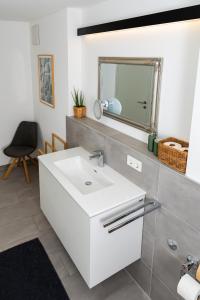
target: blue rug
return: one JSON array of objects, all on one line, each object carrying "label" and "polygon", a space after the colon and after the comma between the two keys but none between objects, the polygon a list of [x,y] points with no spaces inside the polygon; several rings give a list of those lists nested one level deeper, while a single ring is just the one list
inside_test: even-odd
[{"label": "blue rug", "polygon": [[3,300],[70,300],[62,284],[43,247],[38,239],[33,240],[0,253],[0,299]]}]

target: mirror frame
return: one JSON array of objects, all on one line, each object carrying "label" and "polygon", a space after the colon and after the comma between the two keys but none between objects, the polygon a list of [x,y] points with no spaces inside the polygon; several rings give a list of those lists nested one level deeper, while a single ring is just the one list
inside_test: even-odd
[{"label": "mirror frame", "polygon": [[152,99],[153,98],[152,102],[151,115],[150,126],[146,126],[139,123],[137,123],[129,119],[110,112],[103,110],[103,115],[107,117],[111,118],[149,133],[153,132],[157,132],[160,97],[161,72],[162,66],[162,58],[144,58],[132,57],[134,58],[126,57],[99,57],[98,60],[98,99],[103,100],[100,98],[101,76],[101,65],[102,63],[106,64],[126,64],[131,65],[129,64],[138,65],[145,65],[154,66],[154,82]]}]

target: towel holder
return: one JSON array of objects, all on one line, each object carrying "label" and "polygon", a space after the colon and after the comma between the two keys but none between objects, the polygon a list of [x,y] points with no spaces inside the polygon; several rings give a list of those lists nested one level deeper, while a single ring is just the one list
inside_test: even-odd
[{"label": "towel holder", "polygon": [[161,203],[156,200],[152,199],[145,199],[148,201],[140,205],[139,205],[136,207],[120,215],[119,215],[112,219],[104,223],[103,226],[105,228],[117,222],[134,213],[142,209],[146,208],[143,212],[122,222],[108,229],[108,232],[109,234],[116,231],[125,226],[148,214],[161,207]]}]

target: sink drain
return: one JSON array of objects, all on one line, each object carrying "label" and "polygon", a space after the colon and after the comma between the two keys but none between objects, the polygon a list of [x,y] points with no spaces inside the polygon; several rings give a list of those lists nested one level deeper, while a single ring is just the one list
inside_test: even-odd
[{"label": "sink drain", "polygon": [[86,180],[85,185],[88,186],[92,185],[92,182],[91,181],[87,181]]}]

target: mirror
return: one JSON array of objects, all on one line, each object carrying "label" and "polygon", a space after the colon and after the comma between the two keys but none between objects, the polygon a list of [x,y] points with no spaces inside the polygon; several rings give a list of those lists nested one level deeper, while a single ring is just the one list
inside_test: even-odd
[{"label": "mirror", "polygon": [[108,117],[112,118],[148,132],[152,132],[157,130],[157,121],[159,105],[159,89],[161,73],[161,64],[162,60],[159,58],[119,58],[99,57],[99,74],[98,95],[99,99],[103,105],[103,114]]}]

